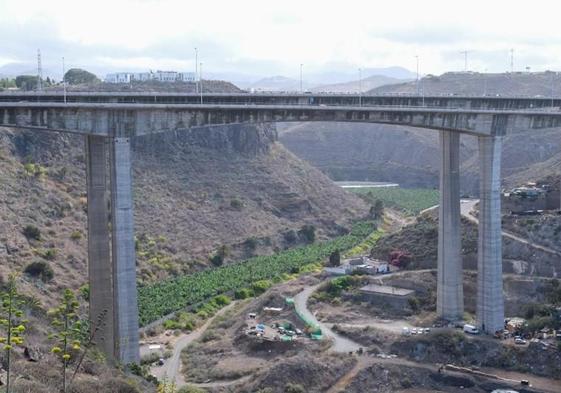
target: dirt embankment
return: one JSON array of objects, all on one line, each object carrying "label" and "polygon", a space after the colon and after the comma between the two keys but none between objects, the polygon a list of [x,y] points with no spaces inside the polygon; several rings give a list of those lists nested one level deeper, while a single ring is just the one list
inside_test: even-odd
[{"label": "dirt embankment", "polygon": [[561,375],[561,352],[553,348],[547,349],[540,343],[532,343],[527,347],[522,348],[504,345],[499,341],[486,337],[466,337],[463,333],[453,332],[440,332],[434,334],[419,336],[413,339],[402,339],[393,343],[391,347],[392,352],[415,361],[446,364],[450,363],[463,366],[489,367],[530,373],[546,377],[559,379]]}]

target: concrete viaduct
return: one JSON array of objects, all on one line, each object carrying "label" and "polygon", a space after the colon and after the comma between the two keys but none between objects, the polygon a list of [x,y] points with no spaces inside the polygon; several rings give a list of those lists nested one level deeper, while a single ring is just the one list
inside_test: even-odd
[{"label": "concrete viaduct", "polygon": [[[0,126],[84,134],[87,161],[88,245],[90,295],[90,317],[94,323],[103,315],[104,322],[97,333],[96,342],[109,360],[124,363],[139,362],[138,335],[138,314],[133,216],[130,139],[137,136],[167,132],[181,132],[193,127],[241,123],[324,121],[377,123],[410,126],[439,131],[441,152],[438,263],[437,311],[444,319],[457,320],[463,317],[459,168],[460,133],[470,134],[478,137],[480,168],[480,198],[477,313],[477,324],[484,332],[492,333],[503,328],[504,314],[502,266],[500,195],[500,170],[502,139],[505,134],[516,132],[537,132],[541,129],[561,127],[561,99],[501,97],[477,97],[443,96],[426,97],[398,95],[382,96],[335,95],[327,94],[205,94],[202,98],[195,94],[169,93],[68,93],[0,93]],[[110,193],[111,213],[106,201]],[[106,172],[109,160],[109,177]]]}]

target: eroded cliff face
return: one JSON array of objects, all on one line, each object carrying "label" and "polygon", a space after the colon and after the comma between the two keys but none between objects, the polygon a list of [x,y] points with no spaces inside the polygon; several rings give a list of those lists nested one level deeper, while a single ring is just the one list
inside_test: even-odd
[{"label": "eroded cliff face", "polygon": [[[319,239],[337,235],[349,228],[351,221],[365,215],[368,209],[361,200],[337,187],[325,176],[287,151],[278,143],[275,128],[269,125],[238,126],[233,125],[143,137],[133,141],[133,185],[139,280],[150,281],[193,271],[209,264],[209,257],[221,249],[226,252],[226,262],[298,245],[302,241],[295,233],[304,225],[315,225]],[[30,262],[43,261],[54,270],[54,278],[46,282],[24,275],[28,290],[34,295],[49,294],[51,290],[63,285],[76,288],[87,281],[87,252],[84,138],[78,135],[13,130],[4,128],[0,133],[0,272],[4,277],[11,271],[22,272]],[[39,240],[25,237],[23,230],[28,224],[37,227],[40,233]]]}]

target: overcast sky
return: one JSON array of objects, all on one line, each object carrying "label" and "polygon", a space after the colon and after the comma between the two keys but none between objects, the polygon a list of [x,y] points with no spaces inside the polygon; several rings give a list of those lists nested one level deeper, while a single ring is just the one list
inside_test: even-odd
[{"label": "overcast sky", "polygon": [[457,1],[450,0],[382,1],[238,0],[234,1],[199,0],[97,0],[93,1],[35,0],[0,0],[0,66],[14,62],[35,62],[37,48],[41,48],[45,68],[56,67],[63,55],[68,65],[89,68],[99,73],[111,69],[194,69],[194,47],[198,47],[204,71],[286,76],[297,77],[301,62],[308,73],[335,71],[372,67],[401,66],[415,71],[418,54],[422,74],[464,70],[464,58],[460,51],[469,50],[469,70],[501,72],[510,69],[510,48],[514,48],[515,69],[524,70],[528,65],[534,71],[561,69],[561,1],[540,0],[536,2],[481,0]]}]

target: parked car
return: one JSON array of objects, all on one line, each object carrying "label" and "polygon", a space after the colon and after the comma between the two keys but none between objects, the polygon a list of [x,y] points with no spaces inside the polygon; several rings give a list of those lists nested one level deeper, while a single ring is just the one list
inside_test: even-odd
[{"label": "parked car", "polygon": [[480,333],[479,329],[475,326],[470,324],[467,324],[463,325],[463,330],[465,333],[472,334],[476,335]]},{"label": "parked car", "polygon": [[518,337],[516,338],[515,338],[514,342],[516,343],[514,344],[520,345],[524,345],[528,342],[526,340],[519,337]]}]

